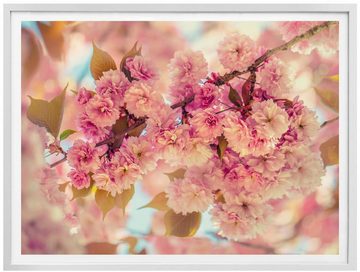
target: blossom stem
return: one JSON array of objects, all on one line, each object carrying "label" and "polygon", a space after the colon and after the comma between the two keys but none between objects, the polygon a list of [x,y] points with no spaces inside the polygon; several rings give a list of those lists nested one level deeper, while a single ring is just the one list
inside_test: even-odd
[{"label": "blossom stem", "polygon": [[338,116],[334,118],[326,121],[321,124],[320,127],[322,128],[329,124],[334,122],[338,120],[339,120],[339,116]]},{"label": "blossom stem", "polygon": [[289,41],[279,46],[272,49],[268,50],[261,56],[255,60],[253,64],[249,66],[246,70],[240,71],[233,71],[224,75],[220,77],[216,85],[220,86],[225,84],[236,77],[247,73],[256,71],[258,67],[270,57],[277,53],[281,51],[285,51],[289,49],[296,44],[302,41],[310,38],[322,31],[329,28],[331,26],[337,23],[334,21],[328,21],[314,27],[310,29],[304,33],[295,37]]}]

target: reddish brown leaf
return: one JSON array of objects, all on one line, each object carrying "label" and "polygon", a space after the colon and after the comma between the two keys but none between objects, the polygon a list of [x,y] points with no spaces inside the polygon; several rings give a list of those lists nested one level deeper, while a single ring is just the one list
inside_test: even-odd
[{"label": "reddish brown leaf", "polygon": [[117,246],[116,244],[112,244],[107,242],[92,242],[94,243],[90,243],[85,246],[87,255],[88,254],[116,254]]}]

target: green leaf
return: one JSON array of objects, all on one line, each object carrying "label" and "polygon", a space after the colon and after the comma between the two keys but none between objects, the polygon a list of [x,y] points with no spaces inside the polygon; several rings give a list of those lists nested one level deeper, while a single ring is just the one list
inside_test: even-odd
[{"label": "green leaf", "polygon": [[149,203],[139,208],[139,209],[148,208],[152,208],[156,209],[160,211],[165,211],[169,209],[168,205],[167,207],[167,202],[168,200],[165,192],[160,192],[162,193],[157,194]]},{"label": "green leaf", "polygon": [[97,189],[95,193],[95,200],[98,207],[99,207],[103,214],[103,219],[104,219],[106,215],[115,205],[115,199],[108,191],[102,190]]},{"label": "green leaf", "polygon": [[100,49],[96,46],[94,42],[93,43],[93,54],[91,59],[90,68],[91,73],[94,79],[97,80],[102,77],[104,71],[105,72],[111,70],[115,70],[117,69],[116,64],[112,57],[106,52]]},{"label": "green leaf", "polygon": [[165,213],[164,220],[166,230],[166,234],[164,235],[170,235],[180,237],[190,237],[194,235],[196,235],[195,234],[199,228],[201,221],[201,213],[197,212],[190,213],[185,215],[175,213],[172,209]]},{"label": "green leaf", "polygon": [[235,105],[239,107],[241,106],[241,98],[237,91],[230,85],[230,89],[228,97],[231,102]]},{"label": "green leaf", "polygon": [[217,153],[220,159],[222,160],[223,156],[228,145],[228,143],[225,137],[223,136],[225,135],[222,135],[217,138],[218,140]]},{"label": "green leaf", "polygon": [[320,148],[321,156],[323,160],[325,166],[327,166],[339,164],[339,135],[338,135],[329,139],[320,145]]},{"label": "green leaf", "polygon": [[176,179],[180,179],[184,178],[184,173],[185,175],[186,170],[182,168],[180,168],[173,172],[169,173],[163,173],[169,177],[170,181],[173,181],[176,177]]},{"label": "green leaf", "polygon": [[115,205],[120,208],[122,209],[123,213],[125,213],[125,209],[129,202],[133,196],[135,191],[134,189],[134,185],[131,185],[131,188],[123,191],[121,194],[117,194],[115,198]]},{"label": "green leaf", "polygon": [[45,100],[39,99],[35,99],[29,96],[31,103],[28,109],[27,114],[28,119],[33,123],[41,127],[44,127],[51,134],[56,138],[57,138],[60,129],[63,116],[64,108],[64,104],[67,85],[63,91],[49,102]]},{"label": "green leaf", "polygon": [[77,131],[70,129],[66,129],[68,130],[64,130],[60,135],[60,141],[64,140],[70,136],[71,135],[77,132]]}]

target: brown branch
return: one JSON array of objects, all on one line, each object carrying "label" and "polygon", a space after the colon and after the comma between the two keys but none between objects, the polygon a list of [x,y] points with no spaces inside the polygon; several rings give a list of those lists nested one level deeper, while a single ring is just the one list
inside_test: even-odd
[{"label": "brown branch", "polygon": [[281,51],[285,51],[289,49],[293,46],[301,41],[308,39],[312,37],[323,30],[327,29],[331,26],[336,24],[337,22],[333,21],[329,21],[318,25],[310,29],[304,33],[295,37],[289,41],[275,48],[268,50],[261,56],[255,60],[253,64],[249,66],[246,70],[240,71],[234,71],[221,76],[219,80],[216,85],[220,86],[228,82],[234,78],[247,73],[254,71],[264,62],[270,57],[277,53]]},{"label": "brown branch", "polygon": [[320,127],[321,128],[325,127],[325,126],[338,120],[339,120],[339,116],[338,116],[334,118],[326,121],[321,124]]}]

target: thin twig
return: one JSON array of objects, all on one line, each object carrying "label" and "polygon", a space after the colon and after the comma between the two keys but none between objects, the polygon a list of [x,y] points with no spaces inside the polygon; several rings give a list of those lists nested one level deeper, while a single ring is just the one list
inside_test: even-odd
[{"label": "thin twig", "polygon": [[326,121],[321,124],[320,127],[322,128],[329,124],[334,122],[338,120],[339,120],[339,116],[338,116],[334,118]]},{"label": "thin twig", "polygon": [[234,78],[247,73],[254,71],[264,62],[270,57],[279,52],[287,50],[299,42],[312,37],[323,30],[327,29],[331,26],[336,24],[337,22],[333,21],[329,21],[318,25],[310,29],[304,33],[295,37],[289,41],[275,48],[266,51],[264,54],[254,61],[254,63],[245,70],[241,71],[234,71],[230,73],[226,74],[222,76],[217,84],[219,86],[224,84],[228,82]]}]

